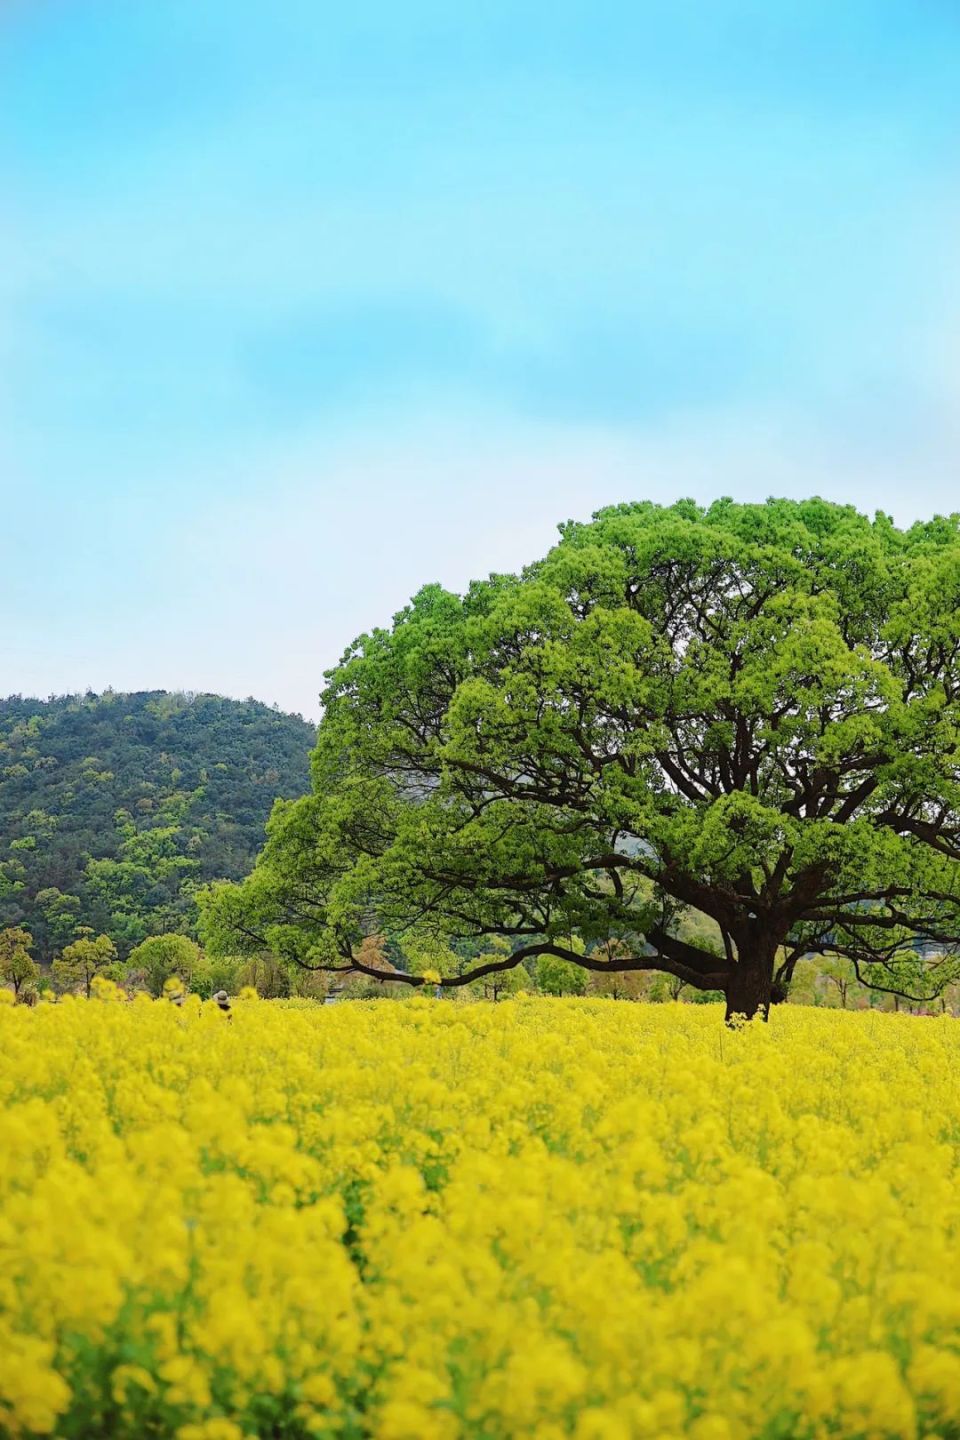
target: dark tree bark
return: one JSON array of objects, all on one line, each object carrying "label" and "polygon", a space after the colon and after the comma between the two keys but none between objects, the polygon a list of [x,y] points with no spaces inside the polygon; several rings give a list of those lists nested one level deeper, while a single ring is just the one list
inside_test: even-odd
[{"label": "dark tree bark", "polygon": [[725,989],[726,997],[726,1022],[730,1024],[734,1016],[744,1016],[748,1021],[759,1016],[765,1021],[769,1018],[769,1011],[773,998],[775,961],[778,943],[776,936],[769,933],[752,931],[738,948],[738,958],[730,970]]}]

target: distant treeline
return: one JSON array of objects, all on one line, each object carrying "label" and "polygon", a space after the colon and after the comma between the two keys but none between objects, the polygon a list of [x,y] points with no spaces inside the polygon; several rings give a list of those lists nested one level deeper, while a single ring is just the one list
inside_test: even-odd
[{"label": "distant treeline", "polygon": [[265,823],[276,797],[295,798],[308,790],[309,755],[316,733],[310,723],[255,701],[158,691],[124,694],[111,692],[48,699],[0,698],[0,926],[23,925],[32,933],[34,957],[43,964],[85,930],[110,936],[121,958],[148,936],[171,931],[194,934],[196,889],[214,878],[239,879],[249,871],[263,839]]}]

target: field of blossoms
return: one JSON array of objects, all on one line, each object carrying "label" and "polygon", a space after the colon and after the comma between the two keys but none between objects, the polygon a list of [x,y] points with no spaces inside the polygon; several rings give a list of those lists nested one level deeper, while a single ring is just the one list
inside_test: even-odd
[{"label": "field of blossoms", "polygon": [[401,1003],[237,1003],[229,1020],[214,1005],[70,1000],[36,1008],[0,1006],[0,1434],[237,1440],[249,1436],[454,1440],[454,1436],[593,1440],[960,1436],[960,1029],[956,1021],[782,1007],[767,1026],[725,1031],[717,1007],[520,998],[494,1006],[417,998]]}]

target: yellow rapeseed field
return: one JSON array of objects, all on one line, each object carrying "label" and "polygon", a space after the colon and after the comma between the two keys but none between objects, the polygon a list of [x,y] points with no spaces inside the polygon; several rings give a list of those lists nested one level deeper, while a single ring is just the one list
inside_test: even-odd
[{"label": "yellow rapeseed field", "polygon": [[414,1440],[522,1436],[584,1440],[960,1436],[960,1026],[953,1020],[780,1008],[767,1026],[725,1032],[715,1007],[520,998],[497,1006],[428,1000],[322,1005],[240,1002],[229,1020],[214,1005],[70,1000],[36,1009],[0,1007],[0,1431],[13,1435],[172,1437],[185,1440],[326,1436]]}]

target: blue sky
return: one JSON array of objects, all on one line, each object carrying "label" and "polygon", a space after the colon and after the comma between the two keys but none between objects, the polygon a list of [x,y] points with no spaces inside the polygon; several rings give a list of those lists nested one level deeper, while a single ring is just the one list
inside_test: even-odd
[{"label": "blue sky", "polygon": [[357,632],[385,620],[427,579],[462,587],[472,576],[521,565],[549,547],[556,522],[626,498],[820,493],[910,517],[960,506],[960,10],[952,0],[648,0],[451,5],[448,0],[325,5],[313,0],[6,0],[0,9],[0,693],[173,686],[251,695],[314,715],[322,674]]}]

